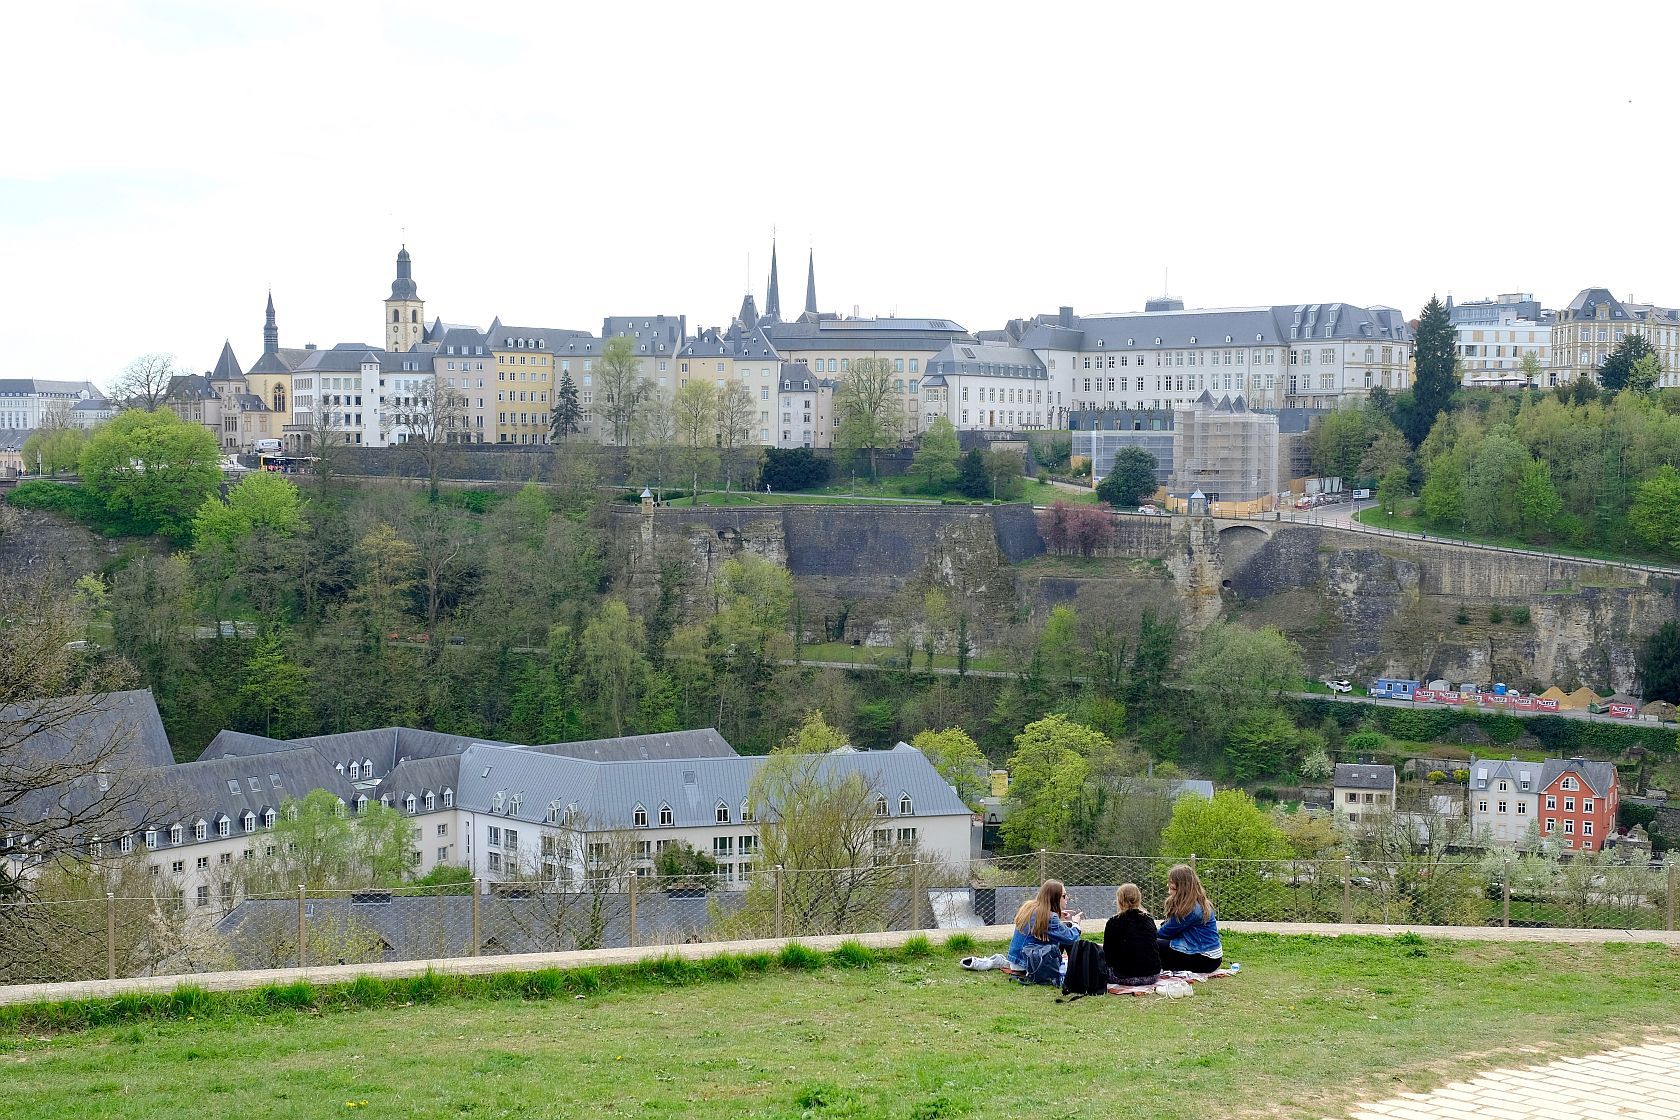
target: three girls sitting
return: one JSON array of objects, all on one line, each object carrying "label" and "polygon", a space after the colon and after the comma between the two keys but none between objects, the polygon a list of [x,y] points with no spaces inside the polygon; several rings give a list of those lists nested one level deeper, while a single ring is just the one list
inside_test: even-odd
[{"label": "three girls sitting", "polygon": [[1103,952],[1114,983],[1134,988],[1153,984],[1163,970],[1211,973],[1221,966],[1223,953],[1213,909],[1194,869],[1180,864],[1169,871],[1165,921],[1157,929],[1154,919],[1143,909],[1141,893],[1136,884],[1123,884],[1116,892],[1116,913],[1105,926]]}]

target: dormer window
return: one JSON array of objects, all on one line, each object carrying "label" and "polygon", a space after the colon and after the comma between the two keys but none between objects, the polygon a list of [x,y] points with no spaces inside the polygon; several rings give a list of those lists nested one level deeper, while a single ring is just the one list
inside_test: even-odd
[{"label": "dormer window", "polygon": [[434,811],[436,805],[436,796],[433,792],[428,791],[425,796],[425,807],[428,812]]},{"label": "dormer window", "polygon": [[265,828],[273,828],[276,821],[276,814],[273,808],[269,808],[264,812],[263,823]]},{"label": "dormer window", "polygon": [[899,814],[904,816],[913,815],[913,806],[911,797],[906,793],[901,796],[899,803]]},{"label": "dormer window", "polygon": [[243,816],[242,821],[243,831],[246,833],[254,832],[256,828],[256,815],[248,811]]},{"label": "dormer window", "polygon": [[659,824],[662,826],[671,826],[674,822],[674,815],[671,807],[667,804],[662,804],[659,811]]},{"label": "dormer window", "polygon": [[506,790],[495,792],[492,799],[492,811],[498,813],[502,812],[506,803]]},{"label": "dormer window", "polygon": [[194,836],[196,841],[203,841],[207,839],[208,831],[207,822],[200,820],[196,822],[194,829]]},{"label": "dormer window", "polygon": [[633,819],[633,827],[644,828],[648,826],[648,814],[644,807],[638,804],[633,809],[632,817]]},{"label": "dormer window", "polygon": [[413,815],[417,812],[418,804],[417,799],[411,794],[405,798],[405,808],[408,815]]},{"label": "dormer window", "polygon": [[561,803],[557,800],[549,802],[546,813],[546,820],[550,823],[558,823],[560,819],[562,808]]},{"label": "dormer window", "polygon": [[443,794],[443,804],[446,809],[453,807],[454,801],[454,795],[452,789],[446,789]]},{"label": "dormer window", "polygon": [[520,811],[523,799],[522,793],[514,793],[510,799],[509,806],[509,814],[516,814]]},{"label": "dormer window", "polygon": [[[360,795],[356,798],[355,805],[355,812],[359,815],[365,812],[369,801],[366,795]],[[385,804],[384,798],[381,804]]]},{"label": "dormer window", "polygon": [[179,846],[183,841],[183,827],[178,824],[171,827],[169,834],[169,840],[171,845]]},{"label": "dormer window", "polygon": [[352,762],[349,768],[349,776],[350,780],[355,781],[360,779],[361,772],[360,763]]},{"label": "dormer window", "polygon": [[158,846],[158,832],[154,829],[147,829],[144,834],[145,847],[149,850],[155,850]]},{"label": "dormer window", "polygon": [[375,776],[374,766],[371,760],[364,758],[362,765],[362,771],[364,778],[371,779]]},{"label": "dormer window", "polygon": [[878,796],[875,802],[874,810],[876,817],[888,817],[889,811],[887,799],[883,796]]},{"label": "dormer window", "polygon": [[740,811],[740,820],[744,823],[752,823],[756,820],[751,803],[747,800],[742,801]]},{"label": "dormer window", "polygon": [[729,806],[725,802],[719,801],[715,807],[715,823],[724,824],[730,823],[731,819],[731,814]]}]

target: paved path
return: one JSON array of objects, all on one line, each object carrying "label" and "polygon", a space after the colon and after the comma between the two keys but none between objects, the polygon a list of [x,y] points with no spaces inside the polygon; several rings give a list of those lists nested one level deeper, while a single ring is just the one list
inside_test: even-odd
[{"label": "paved path", "polygon": [[1482,1117],[1504,1120],[1680,1120],[1680,1041],[1631,1046],[1579,1058],[1570,1058],[1530,1067],[1495,1071],[1424,1094],[1411,1094],[1359,1106],[1351,1114],[1351,1120],[1468,1120]]}]

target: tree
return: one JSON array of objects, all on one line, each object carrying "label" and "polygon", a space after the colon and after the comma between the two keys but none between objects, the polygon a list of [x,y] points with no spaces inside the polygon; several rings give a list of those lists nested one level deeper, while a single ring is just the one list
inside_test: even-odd
[{"label": "tree", "polygon": [[[744,448],[755,453],[754,466],[756,470],[756,454],[762,450],[753,438],[753,430],[758,410],[749,386],[742,384],[720,388],[717,392],[717,433],[723,468],[725,491],[731,490]],[[743,472],[743,479],[750,479],[753,471]]]},{"label": "tree", "polygon": [[1639,660],[1639,679],[1643,697],[1646,701],[1665,700],[1674,703],[1680,702],[1680,623],[1671,620],[1664,623],[1649,635],[1641,646]]},{"label": "tree", "polygon": [[1287,717],[1276,708],[1252,711],[1231,723],[1225,735],[1225,755],[1231,779],[1239,783],[1246,783],[1261,777],[1284,774],[1289,768],[1290,757],[1299,742],[1299,734]]},{"label": "tree", "polygon": [[1321,416],[1314,421],[1308,435],[1314,468],[1320,475],[1350,479],[1356,477],[1359,466],[1375,435],[1370,414],[1364,409],[1338,409]]},{"label": "tree", "polygon": [[1635,534],[1649,546],[1671,554],[1680,554],[1680,471],[1669,465],[1664,465],[1638,486],[1628,516],[1628,524]]},{"label": "tree", "polygon": [[1389,468],[1380,478],[1376,496],[1379,505],[1387,515],[1393,515],[1398,506],[1410,493],[1410,476],[1405,467],[1397,465]]},{"label": "tree", "polygon": [[28,435],[21,450],[24,471],[34,469],[42,475],[73,471],[77,468],[89,441],[89,433],[83,429],[73,427],[52,429],[44,427]]},{"label": "tree", "polygon": [[1405,469],[1411,457],[1411,449],[1404,436],[1391,424],[1384,420],[1378,425],[1375,435],[1359,461],[1355,476],[1363,480],[1380,479],[1396,468]]},{"label": "tree", "polygon": [[1210,799],[1191,796],[1178,798],[1171,819],[1162,836],[1162,855],[1174,859],[1186,859],[1192,855],[1202,859],[1257,861],[1283,859],[1289,857],[1289,846],[1283,833],[1268,814],[1259,809],[1248,794],[1239,790],[1220,790]]},{"label": "tree", "polygon": [[983,460],[993,500],[1003,499],[1008,500],[1019,496],[1025,466],[1023,457],[1018,451],[994,449],[984,452]]},{"label": "tree", "polygon": [[1448,409],[1458,385],[1456,362],[1456,334],[1445,307],[1437,297],[1431,297],[1420,318],[1414,346],[1416,373],[1412,390],[1414,405],[1406,434],[1414,446],[1421,444],[1435,423],[1437,416]]},{"label": "tree", "polygon": [[1518,367],[1525,379],[1527,387],[1532,389],[1538,386],[1544,370],[1536,350],[1532,348],[1522,354]]},{"label": "tree", "polygon": [[680,481],[679,474],[683,466],[684,449],[678,442],[679,431],[673,395],[661,389],[649,393],[636,413],[632,426],[632,446],[629,453],[630,478],[659,492],[670,482]]},{"label": "tree", "polygon": [[[85,634],[86,621],[75,600],[51,579],[8,578],[0,579],[0,660],[0,836],[21,837],[22,854],[45,865],[78,854],[89,836],[113,837],[144,825],[155,804],[139,729],[110,694],[130,685],[131,668],[120,660],[88,657],[70,647]],[[0,901],[33,891],[32,877],[12,878],[10,860],[0,860]],[[0,944],[10,915],[0,906]]]},{"label": "tree", "polygon": [[1156,473],[1158,462],[1155,456],[1141,447],[1125,446],[1116,453],[1110,472],[1097,484],[1096,491],[1098,498],[1116,508],[1123,509],[1134,507],[1157,491]]},{"label": "tree", "polygon": [[692,378],[677,389],[673,402],[672,411],[676,438],[681,447],[684,472],[690,476],[692,498],[697,504],[699,483],[702,473],[709,475],[716,467],[715,435],[717,428],[718,391],[708,382],[700,378]]},{"label": "tree", "polygon": [[134,358],[114,380],[111,387],[111,399],[122,408],[154,413],[163,405],[172,381],[181,371],[176,368],[172,354],[150,353]]},{"label": "tree", "polygon": [[203,425],[186,423],[172,412],[132,411],[121,414],[93,434],[80,463],[84,484],[122,530],[139,534],[157,533],[180,541],[189,537],[192,517],[221,481],[219,449],[215,435]]},{"label": "tree", "polygon": [[1465,524],[1473,533],[1507,535],[1515,530],[1519,516],[1518,505],[1511,500],[1531,459],[1527,450],[1508,430],[1501,428],[1487,433],[1471,458],[1463,482],[1463,507]]},{"label": "tree", "polygon": [[361,615],[365,630],[378,642],[394,629],[403,609],[404,600],[417,581],[415,575],[420,560],[413,545],[399,537],[391,526],[382,522],[374,525],[355,544],[353,558],[358,575],[350,601]]},{"label": "tree", "polygon": [[1649,353],[1634,361],[1628,375],[1627,384],[1628,389],[1639,392],[1649,392],[1658,386],[1663,370],[1661,360],[1657,354]]},{"label": "tree", "polygon": [[1074,832],[1078,822],[1092,813],[1091,784],[1094,773],[1107,768],[1112,749],[1111,740],[1094,729],[1080,725],[1057,713],[1028,724],[1014,740],[1015,751],[1009,760],[1011,810],[1000,827],[1006,848],[1016,852],[1061,846]]},{"label": "tree", "polygon": [[705,885],[717,874],[718,862],[709,854],[701,851],[684,841],[676,840],[661,848],[656,854],[654,861],[654,870],[663,887],[681,886],[685,880],[697,885]]},{"label": "tree", "polygon": [[401,812],[373,800],[352,817],[344,803],[330,791],[318,789],[299,799],[287,799],[280,808],[268,848],[273,854],[253,857],[249,889],[267,892],[305,888],[337,890],[400,884],[408,874],[411,824]]},{"label": "tree", "polygon": [[555,401],[551,419],[551,437],[556,442],[564,442],[571,436],[580,433],[583,414],[578,391],[569,371],[562,371],[561,380],[555,392]]},{"label": "tree", "polygon": [[632,619],[623,600],[608,598],[584,630],[580,650],[584,669],[583,678],[587,693],[594,696],[603,728],[615,736],[623,735],[647,683],[648,667],[643,654],[645,640],[642,620]]},{"label": "tree", "polygon": [[334,415],[318,403],[310,414],[306,449],[311,459],[310,469],[319,482],[321,496],[334,494],[333,482],[346,458],[349,446],[347,434],[334,423]]},{"label": "tree", "polygon": [[430,499],[435,502],[438,497],[441,471],[451,443],[458,442],[467,427],[468,399],[462,392],[447,386],[434,375],[421,380],[410,395],[385,398],[383,420],[387,434],[405,438],[403,445],[418,452],[426,468]]},{"label": "tree", "polygon": [[307,712],[308,680],[304,671],[286,649],[282,634],[277,629],[268,629],[258,637],[245,661],[239,688],[239,698],[252,715],[252,724],[262,735],[275,738],[288,738],[308,731],[304,719]]},{"label": "tree", "polygon": [[785,738],[777,749],[800,754],[820,754],[827,753],[848,745],[847,735],[827,723],[820,709],[814,708],[806,712],[799,726]]},{"label": "tree", "polygon": [[833,444],[836,450],[850,453],[867,452],[870,478],[877,477],[877,457],[880,450],[897,445],[900,437],[902,418],[891,362],[887,359],[867,357],[852,360],[852,369],[842,377],[834,395],[834,408],[837,421],[833,434]]},{"label": "tree", "polygon": [[956,431],[948,418],[941,416],[936,418],[921,439],[921,444],[914,456],[910,468],[910,474],[921,479],[922,489],[928,493],[938,493],[955,481],[958,475],[957,464],[961,454]]},{"label": "tree", "polygon": [[1530,460],[1523,468],[1516,488],[1516,502],[1519,528],[1525,538],[1531,540],[1543,540],[1551,535],[1562,511],[1562,502],[1553,483],[1550,464],[1543,460]]},{"label": "tree", "polygon": [[1601,365],[1598,374],[1598,383],[1607,392],[1616,392],[1628,388],[1638,388],[1630,383],[1637,363],[1644,358],[1656,355],[1645,335],[1632,330],[1619,340]]},{"label": "tree", "polygon": [[230,490],[225,501],[215,494],[207,499],[194,517],[193,530],[195,548],[203,549],[216,544],[231,550],[253,532],[260,529],[280,537],[290,537],[302,526],[304,503],[297,486],[281,475],[270,472],[252,472]]},{"label": "tree", "polygon": [[979,811],[980,799],[989,792],[989,763],[973,739],[961,727],[949,727],[941,730],[923,730],[912,739],[911,744],[925,756],[945,781],[955,789],[959,798],[972,809]]},{"label": "tree", "polygon": [[1084,659],[1084,651],[1078,637],[1076,614],[1071,606],[1061,605],[1051,609],[1039,634],[1036,653],[1038,661],[1047,677],[1070,689]]},{"label": "tree", "polygon": [[1283,690],[1298,687],[1304,675],[1299,649],[1275,628],[1252,630],[1236,624],[1220,622],[1205,629],[1186,673],[1187,683],[1197,692],[1205,723],[1219,734],[1239,721],[1275,705]]},{"label": "tree", "polygon": [[599,387],[600,410],[606,422],[611,444],[624,447],[629,441],[637,412],[652,390],[652,383],[642,375],[640,362],[631,339],[622,336],[607,340],[594,367]]},{"label": "tree", "polygon": [[809,447],[786,448],[766,448],[762,477],[764,483],[778,492],[787,492],[818,488],[828,483],[832,473],[832,460],[817,457]]},{"label": "tree", "polygon": [[956,489],[965,496],[974,499],[980,499],[989,496],[991,483],[983,453],[978,447],[974,447],[962,457]]}]

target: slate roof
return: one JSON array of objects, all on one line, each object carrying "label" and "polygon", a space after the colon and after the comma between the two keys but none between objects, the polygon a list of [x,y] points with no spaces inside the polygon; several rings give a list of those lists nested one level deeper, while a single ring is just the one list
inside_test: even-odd
[{"label": "slate roof", "polygon": [[359,373],[364,360],[383,364],[387,352],[380,348],[358,343],[341,343],[328,350],[312,350],[308,356],[293,369],[294,374],[320,374]]},{"label": "slate roof", "polygon": [[242,379],[244,375],[231,347],[231,342],[226,340],[214,368],[208,375],[212,380],[235,380]]},{"label": "slate roof", "polygon": [[597,761],[614,761],[737,757],[739,753],[714,729],[706,728],[663,733],[628,736],[570,743],[547,744],[526,748],[538,752]]},{"label": "slate roof", "polygon": [[[576,813],[591,828],[631,827],[635,805],[641,805],[655,821],[663,804],[673,809],[673,827],[707,827],[716,823],[715,810],[720,801],[731,809],[731,818],[737,820],[753,777],[766,760],[760,757],[595,762],[523,750],[476,745],[462,755],[457,802],[509,819],[537,823],[545,821],[551,802]],[[888,802],[888,818],[899,817],[899,797],[908,792],[915,816],[966,814],[970,812],[920,752],[902,742],[890,751],[836,752],[821,756],[818,764],[822,775],[859,773]]]},{"label": "slate roof", "polygon": [[22,429],[6,428],[0,430],[0,449],[19,451],[35,429]]},{"label": "slate roof", "polygon": [[674,354],[683,345],[686,335],[686,315],[655,315],[608,316],[603,319],[602,338],[625,337],[631,339],[639,356]]},{"label": "slate roof", "polygon": [[1334,788],[1386,791],[1392,791],[1396,784],[1396,771],[1392,765],[1349,764],[1339,763],[1335,767],[1332,783]]},{"label": "slate roof", "polygon": [[1495,787],[1494,783],[1503,780],[1510,782],[1511,792],[1534,794],[1544,785],[1539,780],[1543,770],[1543,764],[1514,759],[1502,760],[1472,758],[1469,765],[1470,775],[1468,786],[1471,791],[1481,792]]},{"label": "slate roof", "polygon": [[[486,344],[498,350],[519,349],[536,349],[552,351],[557,349],[556,342],[560,339],[593,338],[587,330],[559,328],[529,327],[505,324],[497,317],[482,337],[487,340]],[[540,344],[533,347],[516,347],[514,343],[516,339],[536,340]]]},{"label": "slate roof", "polygon": [[764,329],[772,345],[783,352],[821,350],[942,350],[951,342],[977,342],[974,336],[953,320],[918,318],[871,318],[806,320],[802,317],[799,321],[770,324]]},{"label": "slate roof", "polygon": [[215,398],[217,395],[209,383],[208,375],[203,374],[173,375],[163,397],[167,400],[202,400]]},{"label": "slate roof", "polygon": [[1596,320],[1598,307],[1607,307],[1609,322],[1623,322],[1658,319],[1671,322],[1680,322],[1680,310],[1664,308],[1649,304],[1640,304],[1618,300],[1606,288],[1590,287],[1581,290],[1558,317],[1559,319],[1587,321]]},{"label": "slate roof", "polygon": [[1580,778],[1592,793],[1601,797],[1606,796],[1611,788],[1617,781],[1617,772],[1613,763],[1575,759],[1547,759],[1541,772],[1539,789],[1549,789],[1557,780],[1568,774],[1573,774]]},{"label": "slate roof", "polygon": [[250,375],[267,375],[289,373],[316,351],[308,349],[281,348],[274,351],[265,351],[247,372]]},{"label": "slate roof", "polygon": [[1047,380],[1047,370],[1042,360],[1030,349],[992,343],[951,343],[926,363],[926,372],[943,376],[958,375],[998,376]]},{"label": "slate roof", "polygon": [[23,396],[34,395],[75,398],[85,395],[89,397],[103,397],[102,393],[92,382],[34,378],[0,378],[0,396]]},{"label": "slate roof", "polygon": [[[72,780],[32,790],[5,808],[8,820],[35,821],[65,814],[83,814],[98,802],[105,806],[89,815],[137,810],[158,800],[146,788],[152,777],[174,768],[172,751],[150,690],[109,693],[86,711],[79,711],[86,697],[66,697],[0,709],[0,721],[19,726],[34,725],[30,735],[18,738],[14,748],[19,755],[36,761],[65,763]],[[106,762],[98,774],[81,773],[101,758]]]},{"label": "slate roof", "polygon": [[[109,693],[90,711],[65,721],[50,732],[36,734],[18,743],[19,750],[26,750],[36,757],[56,759],[73,757],[87,742],[104,742],[117,735],[129,739],[130,764],[137,767],[173,766],[173,754],[152,693],[144,689]],[[0,721],[15,722],[31,712],[40,712],[51,708],[13,706],[0,710]],[[65,704],[80,704],[81,697],[65,699]],[[44,701],[48,706],[58,701]]]},{"label": "slate roof", "polygon": [[1324,303],[1182,310],[1076,316],[1064,323],[1061,315],[1041,315],[1026,321],[1014,321],[1008,329],[1022,346],[1033,349],[1084,350],[1125,350],[1130,348],[1287,345],[1294,342],[1352,340],[1410,342],[1411,331],[1399,310],[1380,306],[1363,307],[1342,303]]},{"label": "slate roof", "polygon": [[700,360],[722,358],[737,360],[767,360],[781,361],[781,356],[761,327],[740,328],[738,324],[725,331],[709,327],[684,345],[677,353],[678,358]]},{"label": "slate roof", "polygon": [[354,801],[358,791],[315,750],[300,747],[256,755],[203,759],[158,771],[156,776],[163,792],[162,800],[165,828],[173,817],[189,827],[201,819],[210,824],[209,837],[216,838],[215,822],[224,816],[234,823],[232,833],[241,834],[240,820],[246,812],[252,813],[260,824],[269,808],[277,812],[286,799],[301,799],[317,788],[327,790],[348,803]]}]

